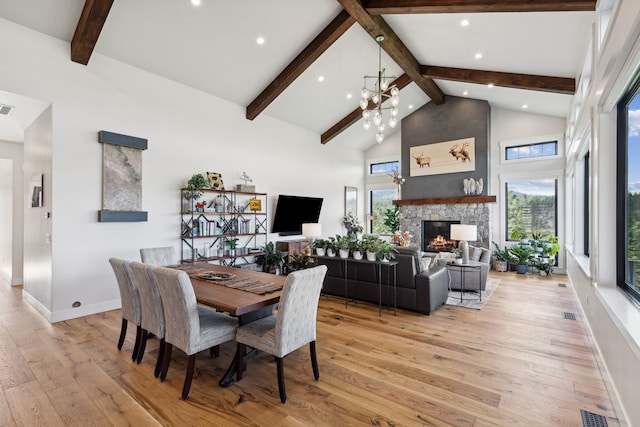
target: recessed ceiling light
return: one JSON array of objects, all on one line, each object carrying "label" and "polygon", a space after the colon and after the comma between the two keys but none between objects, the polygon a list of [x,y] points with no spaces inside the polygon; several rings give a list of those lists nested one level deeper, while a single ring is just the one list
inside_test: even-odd
[{"label": "recessed ceiling light", "polygon": [[528,107],[528,105],[527,104],[523,104],[522,107],[523,109],[527,109]]},{"label": "recessed ceiling light", "polygon": [[352,98],[352,94],[350,93],[349,92],[346,96],[347,99],[351,99]]},{"label": "recessed ceiling light", "polygon": [[493,88],[494,86],[494,84],[493,83],[489,83],[488,86],[488,88]]},{"label": "recessed ceiling light", "polygon": [[324,76],[320,76],[317,78],[318,82],[323,82],[324,80]]},{"label": "recessed ceiling light", "polygon": [[483,57],[482,53],[479,52],[475,54],[475,59],[481,59]]},{"label": "recessed ceiling light", "polygon": [[264,37],[258,37],[256,40],[256,41],[258,45],[262,45],[266,42],[265,41]]},{"label": "recessed ceiling light", "polygon": [[468,91],[464,91],[463,94],[465,96],[469,95],[468,94]]},{"label": "recessed ceiling light", "polygon": [[192,5],[196,6],[200,6],[201,4],[201,0],[191,0]]},{"label": "recessed ceiling light", "polygon": [[469,20],[465,19],[463,19],[460,23],[460,25],[464,27],[469,26]]},{"label": "recessed ceiling light", "polygon": [[410,110],[413,109],[413,105],[411,104],[409,105],[408,106],[408,107]]}]

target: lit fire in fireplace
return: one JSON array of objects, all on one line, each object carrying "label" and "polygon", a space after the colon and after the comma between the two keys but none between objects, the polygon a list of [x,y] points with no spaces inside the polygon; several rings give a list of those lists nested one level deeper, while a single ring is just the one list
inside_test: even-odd
[{"label": "lit fire in fireplace", "polygon": [[456,241],[452,240],[448,240],[442,235],[438,235],[429,241],[426,247],[428,250],[443,251],[449,251],[456,247]]}]

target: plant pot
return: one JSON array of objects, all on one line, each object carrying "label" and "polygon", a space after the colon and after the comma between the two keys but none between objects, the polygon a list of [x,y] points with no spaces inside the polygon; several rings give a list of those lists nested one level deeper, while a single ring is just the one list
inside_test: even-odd
[{"label": "plant pot", "polygon": [[540,276],[545,277],[549,274],[546,271],[542,270],[540,270],[539,273]]},{"label": "plant pot", "polygon": [[375,252],[371,252],[367,251],[366,254],[368,262],[369,261],[375,261],[377,260],[377,256]]},{"label": "plant pot", "polygon": [[357,260],[362,260],[363,258],[363,253],[359,251],[354,251],[353,254],[353,258]]},{"label": "plant pot", "polygon": [[345,259],[343,258],[348,258],[349,254],[349,250],[347,249],[339,249],[339,257]]},{"label": "plant pot", "polygon": [[327,249],[327,256],[331,257],[335,257],[336,255],[335,251],[332,249]]},{"label": "plant pot", "polygon": [[495,270],[501,272],[506,272],[508,268],[508,262],[503,260],[495,260],[493,265]]},{"label": "plant pot", "polygon": [[387,257],[383,257],[379,259],[381,262],[389,262],[389,259],[385,258]]},{"label": "plant pot", "polygon": [[516,265],[516,273],[519,274],[526,274],[528,269],[528,265],[524,264],[520,264]]},{"label": "plant pot", "polygon": [[326,254],[326,249],[324,248],[316,248],[316,254],[319,256],[325,256]]}]

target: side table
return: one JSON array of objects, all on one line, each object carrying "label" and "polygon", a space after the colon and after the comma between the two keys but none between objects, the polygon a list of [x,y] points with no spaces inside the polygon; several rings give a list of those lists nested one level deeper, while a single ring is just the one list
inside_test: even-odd
[{"label": "side table", "polygon": [[[467,264],[459,264],[451,261],[447,263],[447,269],[449,276],[449,281],[451,284],[451,276],[452,270],[460,272],[460,298],[461,304],[464,299],[463,296],[466,291],[465,287],[466,285],[466,276],[468,271],[471,270],[471,272],[476,271],[478,274],[478,292],[480,302],[482,299],[481,272],[481,263],[477,261],[471,261]],[[448,289],[451,291],[451,288]]]}]

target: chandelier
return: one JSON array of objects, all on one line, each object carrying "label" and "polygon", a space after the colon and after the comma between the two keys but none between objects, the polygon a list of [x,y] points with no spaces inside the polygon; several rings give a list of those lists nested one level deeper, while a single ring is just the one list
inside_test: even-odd
[{"label": "chandelier", "polygon": [[[387,77],[381,65],[381,44],[385,37],[379,34],[376,38],[379,48],[379,63],[377,76],[364,76],[364,82],[361,94],[360,108],[363,110],[362,115],[364,120],[363,124],[365,131],[371,127],[370,119],[373,114],[373,123],[377,128],[376,141],[379,145],[384,139],[384,135],[385,125],[383,119],[383,110],[390,110],[390,115],[388,123],[391,128],[395,128],[397,124],[397,119],[399,99],[399,89],[394,85],[389,84],[397,78],[394,76]],[[382,104],[390,97],[391,107],[382,107]],[[371,89],[367,88],[367,83],[373,81],[373,86]]]}]

